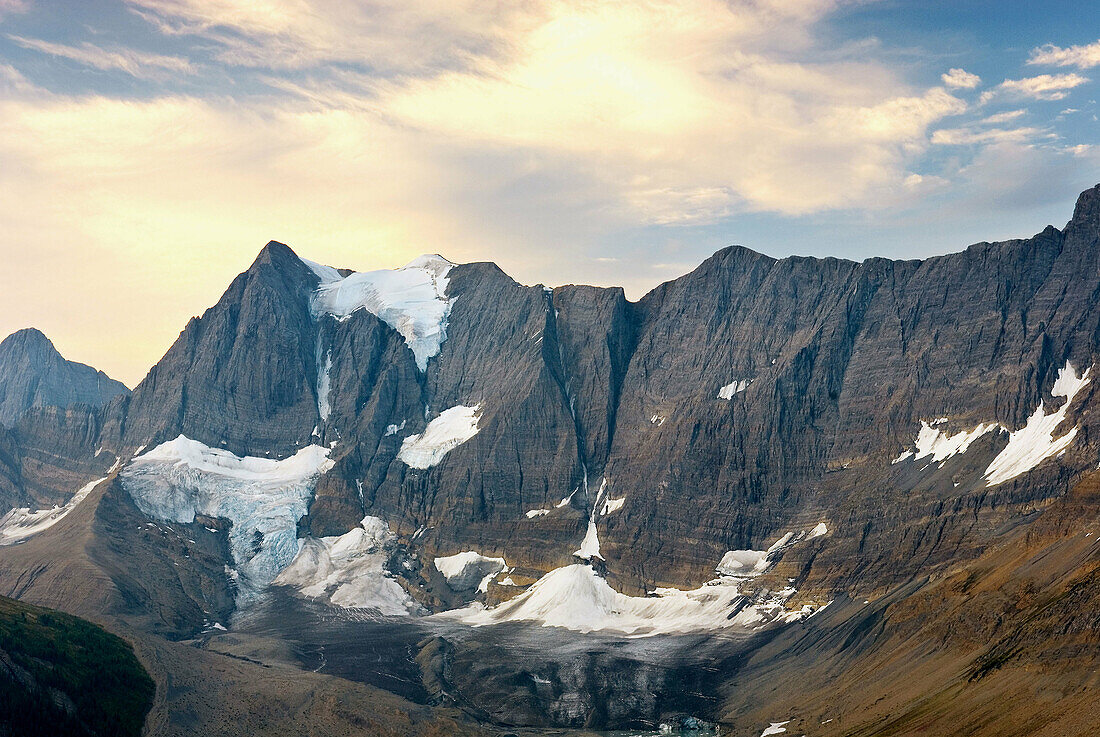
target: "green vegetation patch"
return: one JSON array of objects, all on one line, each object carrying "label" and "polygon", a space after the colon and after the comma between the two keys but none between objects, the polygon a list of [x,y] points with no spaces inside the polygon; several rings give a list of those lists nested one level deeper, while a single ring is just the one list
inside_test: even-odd
[{"label": "green vegetation patch", "polygon": [[0,735],[97,735],[103,737],[140,736],[145,717],[151,706],[155,689],[153,681],[140,664],[129,644],[90,622],[68,615],[0,597]]}]

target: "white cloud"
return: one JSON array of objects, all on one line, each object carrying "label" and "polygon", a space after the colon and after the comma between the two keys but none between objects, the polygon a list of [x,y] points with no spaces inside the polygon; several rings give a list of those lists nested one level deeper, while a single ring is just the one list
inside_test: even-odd
[{"label": "white cloud", "polygon": [[953,68],[940,76],[945,86],[949,88],[955,88],[972,89],[977,87],[981,83],[981,78],[977,75],[967,72],[960,68]]},{"label": "white cloud", "polygon": [[977,129],[965,127],[950,129],[941,129],[934,132],[931,139],[933,144],[942,145],[961,145],[988,144],[1010,142],[1025,142],[1047,134],[1042,129],[1031,127],[1026,127],[1011,129]]},{"label": "white cloud", "polygon": [[1049,44],[1033,49],[1027,63],[1034,65],[1067,66],[1074,66],[1080,69],[1086,69],[1100,66],[1100,40],[1094,43],[1086,45],[1077,45],[1064,48]]},{"label": "white cloud", "polygon": [[1024,116],[1028,111],[1024,109],[1016,109],[993,114],[982,119],[980,123],[992,125],[1000,124],[1012,121]]},{"label": "white cloud", "polygon": [[[1068,96],[1068,90],[1090,82],[1088,78],[1075,73],[1050,75],[1046,74],[1020,79],[1006,79],[997,87],[997,91],[1011,96],[1029,98],[1041,100],[1061,100]],[[994,93],[991,91],[983,94],[982,98],[983,102],[991,99]]]},{"label": "white cloud", "polygon": [[86,42],[78,46],[72,46],[35,39],[9,35],[8,38],[22,47],[54,56],[68,59],[102,70],[120,70],[134,77],[143,78],[161,76],[167,73],[180,73],[193,74],[196,70],[188,60],[183,58],[139,51],[127,48],[112,50],[107,50]]}]

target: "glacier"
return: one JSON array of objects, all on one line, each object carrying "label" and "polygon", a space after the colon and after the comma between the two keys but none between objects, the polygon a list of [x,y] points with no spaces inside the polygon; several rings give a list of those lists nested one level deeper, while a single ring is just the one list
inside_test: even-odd
[{"label": "glacier", "polygon": [[425,255],[416,258],[401,268],[352,273],[345,277],[334,268],[301,259],[321,280],[311,299],[311,310],[314,316],[330,315],[340,320],[348,319],[356,310],[364,309],[378,317],[400,333],[413,353],[417,366],[421,372],[426,370],[428,360],[438,354],[446,337],[447,323],[453,300],[446,297],[448,274],[455,264],[438,255]]},{"label": "glacier", "polygon": [[[581,632],[610,631],[636,637],[740,627],[753,630],[773,623],[788,623],[807,618],[827,606],[804,605],[796,609],[787,609],[786,604],[797,592],[789,587],[774,592],[765,590],[751,599],[740,590],[745,579],[765,572],[770,566],[770,555],[805,540],[822,535],[825,526],[822,522],[812,530],[787,533],[765,551],[730,551],[745,554],[748,572],[738,566],[735,574],[724,574],[720,569],[718,577],[695,589],[658,588],[645,597],[631,596],[615,591],[591,565],[578,563],[554,569],[542,577],[517,597],[491,608],[479,604],[434,615],[435,618],[455,620],[476,627],[504,622],[523,621]],[[733,570],[729,562],[730,553],[722,561]]]},{"label": "glacier", "polygon": [[302,448],[294,456],[281,460],[253,457],[239,457],[225,450],[212,448],[181,434],[176,439],[163,443],[132,460],[120,473],[121,482],[140,510],[151,518],[184,524],[193,523],[197,514],[228,519],[232,522],[229,539],[238,585],[238,604],[252,600],[298,555],[297,523],[306,514],[318,477],[332,467],[328,449],[315,445]]}]

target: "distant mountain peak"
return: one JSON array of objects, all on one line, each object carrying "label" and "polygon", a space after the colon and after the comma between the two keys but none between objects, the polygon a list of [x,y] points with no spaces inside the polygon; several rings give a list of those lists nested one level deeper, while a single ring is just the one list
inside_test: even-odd
[{"label": "distant mountain peak", "polygon": [[65,359],[46,335],[36,328],[30,327],[16,331],[0,342],[0,425],[12,425],[31,407],[54,406],[64,407],[77,403],[98,407],[106,403],[116,396],[130,393],[126,386],[92,367]]}]

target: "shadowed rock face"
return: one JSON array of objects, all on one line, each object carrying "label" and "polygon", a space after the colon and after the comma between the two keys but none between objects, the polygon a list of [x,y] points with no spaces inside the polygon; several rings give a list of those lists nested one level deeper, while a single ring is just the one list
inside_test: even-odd
[{"label": "shadowed rock face", "polygon": [[129,390],[121,383],[88,366],[64,359],[45,335],[33,328],[27,328],[12,334],[0,342],[0,424],[11,428],[30,408],[45,407],[67,407],[75,403],[99,408],[116,396],[129,394]]}]

